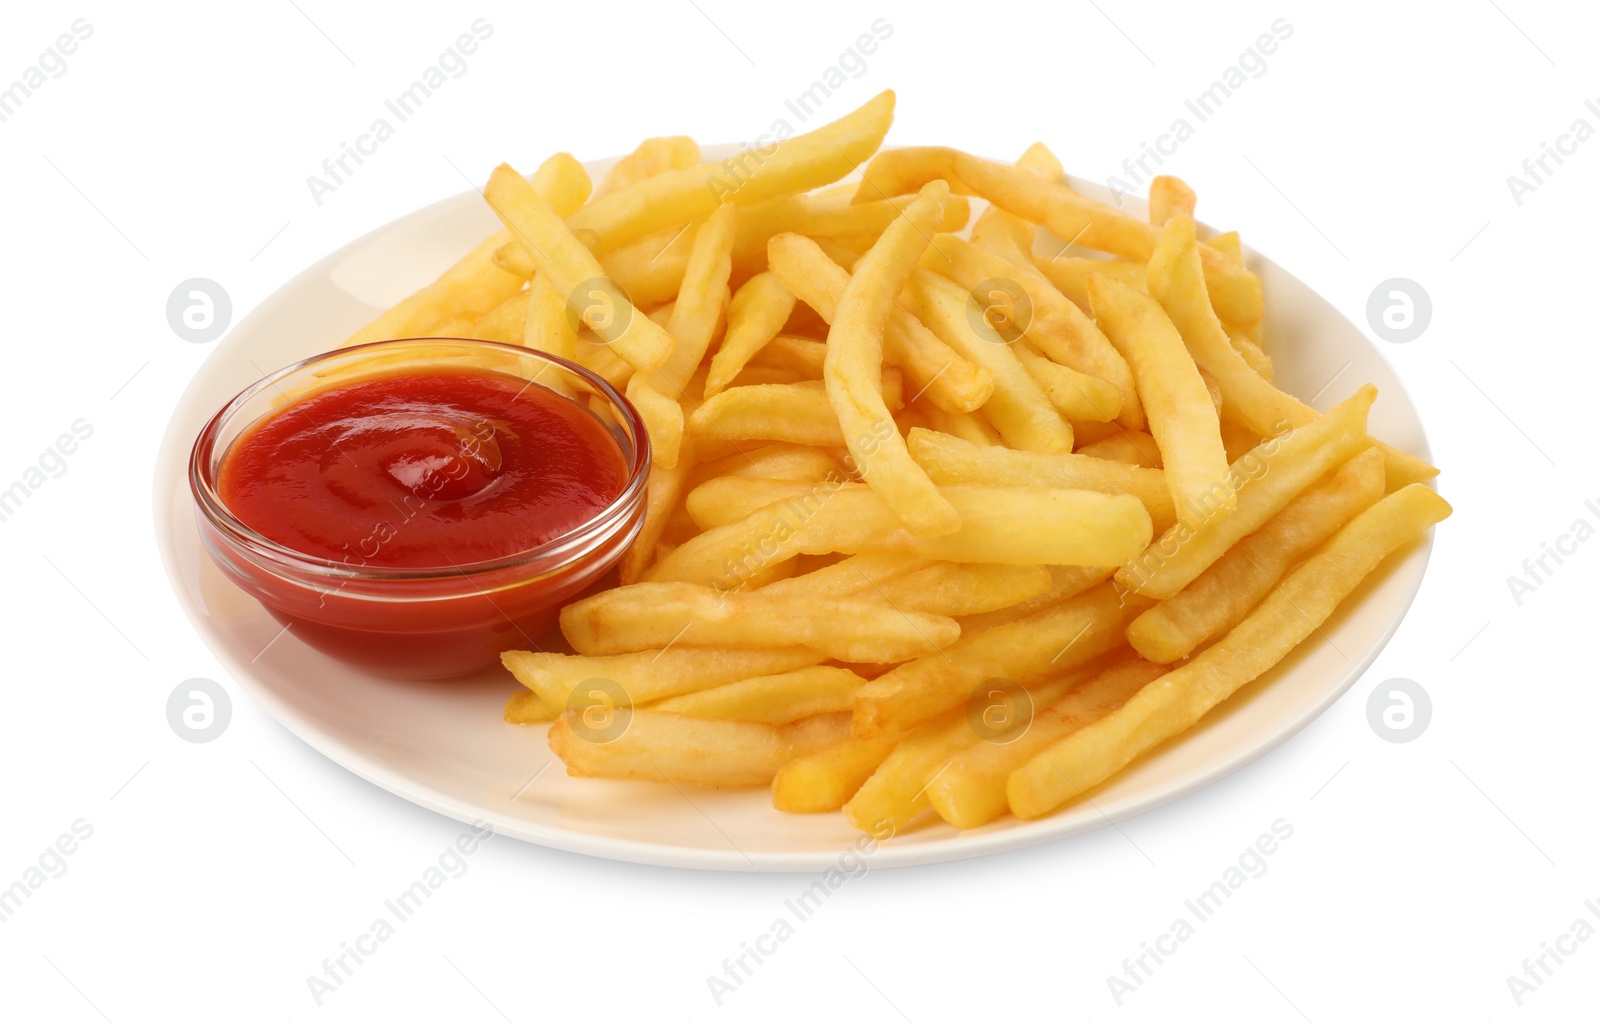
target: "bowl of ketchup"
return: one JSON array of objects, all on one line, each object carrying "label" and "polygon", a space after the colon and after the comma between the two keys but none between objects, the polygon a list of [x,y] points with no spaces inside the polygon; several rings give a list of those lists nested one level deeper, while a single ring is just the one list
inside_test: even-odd
[{"label": "bowl of ketchup", "polygon": [[211,418],[195,442],[188,472],[203,546],[225,576],[260,602],[302,642],[380,674],[417,680],[456,677],[494,663],[503,650],[534,647],[563,605],[590,590],[617,562],[641,529],[650,456],[648,437],[635,409],[604,380],[580,366],[533,349],[477,339],[418,338],[364,344],[319,355],[272,373],[243,390]]}]

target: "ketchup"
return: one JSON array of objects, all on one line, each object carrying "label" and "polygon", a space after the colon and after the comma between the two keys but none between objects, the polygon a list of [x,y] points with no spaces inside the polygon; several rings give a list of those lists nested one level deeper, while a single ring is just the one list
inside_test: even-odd
[{"label": "ketchup", "polygon": [[461,567],[522,553],[576,530],[617,499],[627,481],[628,469],[618,444],[591,411],[553,391],[501,373],[462,367],[401,371],[328,388],[281,407],[250,427],[227,450],[218,473],[218,495],[245,526],[291,550],[351,566],[423,569]]}]

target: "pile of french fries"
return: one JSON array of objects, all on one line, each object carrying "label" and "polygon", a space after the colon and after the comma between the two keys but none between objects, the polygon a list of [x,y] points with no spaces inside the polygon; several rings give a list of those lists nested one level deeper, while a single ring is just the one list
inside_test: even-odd
[{"label": "pile of french fries", "polygon": [[1146,222],[1076,193],[1042,144],[1010,166],[939,147],[880,150],[895,104],[887,92],[837,122],[722,163],[705,163],[689,138],[649,138],[594,186],[571,155],[552,156],[529,178],[501,165],[483,191],[505,229],[350,340],[461,335],[528,345],[583,365],[624,391],[647,423],[653,454],[644,526],[621,566],[620,583],[565,607],[560,629],[573,652],[507,651],[502,660],[523,686],[504,709],[509,723],[549,723],[549,745],[574,775],[724,786],[770,785],[779,810],[845,813],[853,825],[883,836],[932,811],[958,828],[976,827],[1007,813],[1030,819],[1077,800],[1149,749],[1180,733],[1309,638],[1372,570],[1451,511],[1426,481],[1436,469],[1367,435],[1370,385],[1323,414],[1276,388],[1262,340],[1263,294],[1234,234],[1197,237],[1192,190],[1172,176],[1154,179]]}]

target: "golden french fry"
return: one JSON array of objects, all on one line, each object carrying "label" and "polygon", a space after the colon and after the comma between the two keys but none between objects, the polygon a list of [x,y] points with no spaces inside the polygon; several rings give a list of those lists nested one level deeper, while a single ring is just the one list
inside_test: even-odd
[{"label": "golden french fry", "polygon": [[[729,388],[704,402],[689,418],[689,430],[703,441],[776,441],[830,448],[846,447],[846,439],[821,382],[803,381],[795,384],[762,384]],[[900,375],[890,370],[879,379],[886,404],[899,406],[901,398]],[[880,424],[868,424],[874,431],[869,437],[884,437],[895,431],[892,419],[886,419]]]},{"label": "golden french fry", "polygon": [[821,380],[826,356],[826,342],[788,334],[779,334],[763,347],[753,361],[758,364],[772,368],[784,368],[804,379]]},{"label": "golden french fry", "polygon": [[983,614],[1018,605],[1037,597],[1050,589],[1052,582],[1049,571],[1038,565],[969,564],[941,561],[896,578],[860,589],[857,596],[881,600],[898,608],[955,617]]},{"label": "golden french fry", "polygon": [[1350,460],[1323,481],[1302,493],[1253,533],[1243,538],[1178,594],[1143,613],[1128,628],[1129,643],[1146,659],[1166,665],[1188,656],[1198,645],[1238,624],[1300,558],[1384,495],[1384,470],[1381,452],[1370,448]]},{"label": "golden french fry", "polygon": [[1228,329],[1228,339],[1234,348],[1252,369],[1269,382],[1273,379],[1273,366],[1271,360],[1262,347],[1246,335],[1233,329]]},{"label": "golden french fry", "polygon": [[669,698],[653,705],[652,709],[695,717],[723,719],[781,724],[816,715],[849,712],[855,690],[865,681],[851,671],[836,667],[817,665],[780,674],[755,677],[692,693]]},{"label": "golden french fry", "polygon": [[1218,642],[1130,698],[1122,707],[1042,752],[1012,774],[1006,788],[1011,811],[1021,817],[1037,817],[1097,786],[1145,751],[1194,725],[1218,704],[1274,666],[1326,621],[1335,609],[1382,560],[1450,514],[1449,504],[1422,484],[1412,484],[1384,498],[1351,521],[1282,581],[1245,619]]},{"label": "golden french fry", "polygon": [[[1240,235],[1236,230],[1216,235],[1206,241],[1208,245],[1227,256],[1230,261],[1241,267],[1245,266]],[[1192,208],[1188,213],[1193,214]]]},{"label": "golden french fry", "polygon": [[1215,517],[1196,530],[1180,521],[1170,528],[1144,552],[1118,570],[1116,580],[1120,585],[1156,599],[1171,599],[1242,538],[1259,528],[1309,485],[1353,456],[1366,445],[1366,418],[1377,391],[1368,384],[1339,406],[1305,426],[1264,442],[1231,466],[1229,475],[1238,497],[1236,508],[1228,515]]},{"label": "golden french fry", "polygon": [[625,585],[638,581],[651,563],[672,514],[678,507],[684,493],[686,479],[694,464],[692,444],[681,445],[677,463],[670,468],[652,465],[646,484],[646,502],[644,518],[639,533],[634,542],[625,552],[619,566],[620,582]]},{"label": "golden french fry", "polygon": [[694,139],[684,136],[646,138],[634,151],[617,161],[605,175],[594,191],[595,198],[626,189],[664,172],[695,166],[700,163],[700,149]]},{"label": "golden french fry", "polygon": [[1065,249],[1032,256],[1032,264],[1062,294],[1086,312],[1090,307],[1086,282],[1091,274],[1102,274],[1113,277],[1129,287],[1139,291],[1146,290],[1145,263],[1128,260],[1091,258],[1065,255]]},{"label": "golden french fry", "polygon": [[1067,566],[1045,566],[1050,578],[1050,585],[1045,591],[1025,601],[993,611],[963,617],[959,619],[964,635],[969,635],[1022,619],[1048,608],[1057,606],[1108,580],[1114,571],[1103,567]]},{"label": "golden french fry", "polygon": [[[374,341],[439,334],[450,337],[464,332],[459,329],[444,329],[452,320],[477,320],[520,290],[526,277],[507,273],[494,264],[494,251],[512,240],[511,233],[503,230],[481,243],[434,281],[383,313],[345,341],[341,348]],[[563,216],[581,207],[589,192],[589,178],[581,165],[569,154],[563,153],[550,157],[536,170],[530,188],[540,199]]]},{"label": "golden french fry", "polygon": [[942,214],[948,188],[940,181],[926,186],[859,262],[837,302],[828,339],[824,370],[825,390],[857,472],[911,532],[920,536],[941,536],[957,531],[961,517],[911,458],[882,397],[880,379],[883,366],[883,337],[898,294],[903,289]]},{"label": "golden french fry", "polygon": [[773,583],[762,590],[769,595],[804,596],[811,599],[850,596],[861,593],[871,593],[888,582],[929,567],[937,563],[916,556],[894,552],[871,552],[849,556],[823,568]]},{"label": "golden french fry", "polygon": [[743,482],[773,500],[742,519],[712,528],[684,543],[646,573],[647,580],[705,582],[732,589],[750,565],[767,566],[804,554],[900,552],[936,560],[1017,565],[1119,565],[1144,550],[1152,531],[1148,514],[1136,497],[1079,490],[972,486],[941,487],[941,491],[962,516],[962,529],[943,537],[918,537],[898,528],[898,521],[881,499],[862,486],[827,482],[813,484],[748,479]]},{"label": "golden french fry", "polygon": [[1148,433],[1118,429],[1086,443],[1079,447],[1075,453],[1112,461],[1154,469],[1160,469],[1162,464],[1159,450],[1154,440]]},{"label": "golden french fry", "polygon": [[682,397],[685,389],[704,357],[727,310],[730,296],[731,253],[737,217],[735,205],[727,202],[712,213],[696,233],[679,295],[666,327],[676,343],[673,351],[665,363],[648,375],[647,380],[658,390],[676,399]]},{"label": "golden french fry", "polygon": [[513,676],[548,705],[566,709],[577,687],[596,681],[617,687],[618,705],[638,706],[680,694],[695,692],[748,678],[779,673],[819,663],[824,656],[802,646],[756,648],[674,647],[605,657],[589,657],[548,652],[506,651],[501,655],[502,663]]},{"label": "golden french fry", "polygon": [[1216,409],[1180,334],[1157,302],[1109,277],[1091,276],[1087,285],[1096,319],[1133,369],[1140,398],[1161,455],[1163,469],[1179,521],[1193,527],[1227,516],[1236,504]]},{"label": "golden french fry", "polygon": [[645,582],[598,593],[563,607],[560,617],[562,632],[574,649],[585,655],[607,655],[674,644],[690,646],[757,647],[769,644],[774,634],[842,661],[856,663],[890,663],[929,653],[956,641],[960,628],[951,618],[901,610],[884,603],[867,600],[836,601],[829,606],[757,592],[724,591],[706,584]]},{"label": "golden french fry", "polygon": [[[696,718],[647,709],[606,709],[603,715],[591,715],[588,710],[568,710],[550,728],[548,739],[551,750],[565,763],[569,776],[627,778],[722,787],[743,787],[767,784],[788,758],[789,748],[779,728],[769,724]],[[706,756],[707,749],[716,749],[717,756]]]},{"label": "golden french fry", "polygon": [[510,694],[503,711],[503,718],[507,724],[532,724],[549,722],[558,718],[564,708],[548,704],[535,693],[525,688]]},{"label": "golden french fry", "polygon": [[[1159,175],[1152,179],[1149,186],[1148,217],[1150,224],[1158,227],[1164,225],[1175,215],[1181,214],[1193,217],[1196,201],[1196,193],[1183,181],[1175,176]],[[1233,258],[1232,254],[1224,253],[1236,265],[1242,266],[1242,261]]]},{"label": "golden french fry", "polygon": [[925,418],[928,429],[958,437],[971,443],[983,446],[999,446],[1004,443],[998,432],[980,415],[973,413],[951,414],[924,399],[920,399],[911,406]]},{"label": "golden french fry", "polygon": [[1017,451],[1001,447],[982,447],[948,435],[914,428],[907,439],[910,453],[937,484],[976,484],[1011,487],[1044,486],[1096,491],[1109,494],[1131,494],[1141,501],[1150,515],[1155,530],[1164,531],[1176,520],[1174,505],[1162,471],[1076,453],[1046,453]]},{"label": "golden french fry", "polygon": [[1022,716],[1023,730],[1014,737],[1006,731],[988,741],[978,741],[956,754],[928,785],[927,797],[936,812],[946,821],[961,828],[979,827],[1008,810],[1006,787],[1011,772],[1042,751],[1121,706],[1142,687],[1164,673],[1164,668],[1136,657],[1113,655],[1114,660],[1099,662],[1070,676],[1062,694],[1051,701],[1042,686],[1031,692],[1033,711]]},{"label": "golden french fry", "polygon": [[1106,582],[1060,604],[982,632],[969,633],[942,651],[901,665],[860,687],[855,698],[854,734],[864,736],[906,728],[960,706],[975,686],[992,678],[1006,678],[1025,686],[1046,676],[1070,670],[1123,645],[1126,623],[1152,603],[1139,595],[1123,594]]},{"label": "golden french fry", "polygon": [[484,193],[487,200],[515,236],[530,252],[540,276],[547,276],[558,292],[568,296],[569,307],[580,306],[582,322],[610,343],[620,355],[638,369],[650,370],[664,362],[673,348],[672,338],[645,315],[635,315],[629,298],[604,279],[600,264],[520,174],[503,163],[493,172]]},{"label": "golden french fry", "polygon": [[776,338],[793,311],[795,298],[773,272],[765,271],[750,278],[733,296],[727,310],[727,329],[722,342],[712,359],[704,393],[708,399],[725,390],[755,355]]},{"label": "golden french fry", "polygon": [[726,200],[744,206],[828,184],[845,176],[879,147],[893,117],[894,93],[885,91],[843,118],[803,135],[754,147],[726,161],[664,172],[601,197],[571,216],[570,227],[594,231],[603,250],[675,224],[682,224],[709,213]]},{"label": "golden french fry", "polygon": [[1076,417],[1107,420],[1121,417],[1130,428],[1144,427],[1131,369],[1094,322],[1034,267],[1027,254],[1027,242],[1005,232],[987,238],[985,247],[952,235],[939,235],[922,258],[923,267],[948,277],[967,290],[983,315],[998,307],[1009,317],[1009,326],[998,328],[1003,340],[1020,334],[1055,362],[1110,384],[1119,397],[1115,405],[1102,399],[1100,412],[1110,413]]},{"label": "golden french fry", "polygon": [[513,294],[476,322],[466,335],[474,338],[512,344],[523,344],[523,329],[530,297],[528,291],[520,291]]},{"label": "golden french fry", "polygon": [[1015,346],[1015,353],[1029,374],[1041,388],[1052,405],[1069,421],[1112,421],[1119,417],[1122,406],[1121,395],[1115,386],[1106,381],[1058,363],[1030,349],[1025,341]]},{"label": "golden french fry", "polygon": [[897,733],[862,739],[850,737],[834,745],[788,761],[776,773],[772,785],[774,807],[783,811],[797,813],[818,813],[838,810],[857,792],[862,784],[887,757],[902,737]]},{"label": "golden french fry", "polygon": [[[1309,406],[1280,391],[1258,373],[1233,346],[1213,310],[1201,271],[1194,222],[1186,216],[1177,216],[1167,223],[1148,267],[1149,292],[1165,307],[1196,362],[1216,379],[1228,411],[1259,436],[1271,437],[1312,421],[1317,415]],[[1391,487],[1432,477],[1438,471],[1417,458],[1384,445]]]},{"label": "golden french fry", "polygon": [[568,315],[565,297],[559,293],[547,277],[535,275],[531,283],[525,312],[521,342],[529,347],[576,362],[578,355],[577,334]]},{"label": "golden french fry", "polygon": [[[942,178],[958,193],[980,196],[1011,213],[1043,226],[1062,239],[1128,259],[1147,262],[1159,237],[1159,229],[1028,171],[985,160],[957,150],[939,147],[909,147],[881,151],[870,161],[857,194],[858,200],[877,199],[881,193],[899,194],[916,190],[928,181]],[[1214,301],[1229,320],[1248,326],[1261,320],[1263,305],[1259,279],[1215,250],[1203,248],[1206,279]]]},{"label": "golden french fry", "polygon": [[645,374],[639,373],[630,378],[626,388],[626,397],[635,407],[645,424],[650,440],[653,465],[670,470],[678,464],[684,436],[685,422],[683,409],[678,401],[661,393],[648,380]]},{"label": "golden french fry", "polygon": [[963,356],[992,373],[995,390],[981,410],[1010,445],[1026,450],[1071,451],[1072,430],[1005,342],[974,309],[971,297],[953,282],[929,271],[917,270],[901,300],[935,335]]},{"label": "golden french fry", "polygon": [[[913,386],[926,393],[927,397],[949,412],[971,412],[991,398],[995,383],[989,371],[956,353],[906,309],[896,309],[891,315],[884,339],[886,357],[907,372]],[[792,234],[775,235],[768,247],[772,270],[798,299],[831,323],[837,302],[849,282],[849,272],[826,254],[818,242]]]},{"label": "golden french fry", "polygon": [[916,729],[902,739],[843,807],[847,820],[859,830],[876,833],[887,830],[898,832],[929,807],[926,791],[929,781],[953,756],[977,739],[965,715],[956,715],[952,719],[933,722]]}]

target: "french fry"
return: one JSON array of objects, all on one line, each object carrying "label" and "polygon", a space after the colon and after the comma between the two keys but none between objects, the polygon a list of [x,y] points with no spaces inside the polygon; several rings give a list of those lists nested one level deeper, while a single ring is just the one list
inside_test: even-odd
[{"label": "french fry", "polygon": [[858,473],[913,534],[936,537],[957,531],[961,517],[911,458],[882,397],[880,381],[883,363],[883,337],[898,293],[903,289],[943,210],[948,188],[940,181],[925,186],[914,201],[859,261],[837,303],[829,335],[824,370],[825,390]]},{"label": "french fry", "polygon": [[741,451],[716,461],[697,466],[691,478],[691,486],[695,489],[724,477],[772,479],[795,481],[819,481],[840,475],[839,461],[835,452],[829,449],[776,442],[746,451]]},{"label": "french fry", "polygon": [[[942,408],[955,413],[970,412],[985,404],[993,394],[994,382],[991,372],[956,353],[907,310],[892,311],[884,339],[886,358],[906,371],[912,384]],[[849,272],[828,256],[816,241],[789,233],[773,237],[768,249],[772,270],[795,296],[831,323],[838,300],[849,282]]]},{"label": "french fry", "polygon": [[805,379],[821,380],[826,354],[826,342],[789,334],[779,334],[763,347],[753,361],[757,364],[771,368],[785,368]]},{"label": "french fry", "polygon": [[646,580],[704,582],[732,588],[740,565],[777,563],[802,554],[900,552],[936,560],[999,564],[1116,565],[1142,552],[1151,534],[1150,517],[1136,497],[1061,489],[954,486],[940,488],[962,516],[962,529],[945,537],[916,537],[898,528],[898,521],[878,497],[859,485],[746,480],[765,494],[785,494],[741,519],[711,529],[687,541],[646,573]]},{"label": "french fry", "polygon": [[[846,438],[821,383],[807,381],[793,384],[764,384],[730,388],[703,403],[688,419],[691,434],[705,441],[773,441],[832,448],[846,447]],[[889,371],[879,378],[883,399],[889,405],[898,406],[902,397],[898,373]],[[874,437],[895,432],[891,419],[872,427]]]},{"label": "french fry", "polygon": [[1115,390],[1119,400],[1100,399],[1098,414],[1078,417],[1105,420],[1120,418],[1133,429],[1144,426],[1131,369],[1095,323],[1034,267],[1027,254],[1027,243],[1006,232],[989,238],[986,248],[952,235],[939,235],[922,258],[923,267],[948,277],[975,296],[973,300],[987,302],[991,297],[976,294],[980,286],[999,287],[1002,301],[1015,302],[1019,297],[1028,300],[1027,322],[1015,324],[1014,329],[1056,363],[1101,380]]},{"label": "french fry", "polygon": [[783,724],[815,715],[849,712],[854,691],[865,681],[860,676],[843,668],[818,665],[779,674],[750,678],[694,693],[672,697],[653,705],[652,709],[695,717]]},{"label": "french fry", "polygon": [[599,198],[569,218],[570,228],[594,231],[602,249],[609,249],[654,231],[708,214],[724,201],[732,200],[744,206],[825,185],[845,176],[879,147],[893,117],[894,93],[885,91],[843,118],[808,133],[749,150],[727,161],[668,171]]},{"label": "french fry", "polygon": [[886,583],[937,564],[930,560],[896,552],[875,552],[848,556],[823,568],[773,583],[762,590],[769,595],[804,596],[811,599],[850,596],[864,592],[872,592]]},{"label": "french fry", "polygon": [[[584,725],[584,710],[567,711],[549,728],[549,748],[564,762],[569,776],[627,778],[722,787],[745,787],[767,784],[788,757],[789,747],[778,727],[768,724],[696,718],[647,709],[628,709],[616,712],[626,716],[626,726],[613,738],[608,738],[611,728]],[[706,756],[707,749],[717,749],[717,756]]]},{"label": "french fry", "polygon": [[468,332],[468,336],[479,339],[514,344],[523,344],[523,330],[529,298],[527,291],[520,291],[511,295],[499,305],[479,319]]},{"label": "french fry", "polygon": [[703,359],[727,311],[730,297],[731,251],[737,219],[736,207],[726,202],[710,215],[696,233],[679,295],[674,305],[667,329],[675,341],[675,347],[666,362],[648,375],[649,382],[663,393],[676,399],[680,397]]},{"label": "french fry", "polygon": [[1134,290],[1146,291],[1145,263],[1128,260],[1091,258],[1065,255],[1065,249],[1043,254],[1032,254],[1032,262],[1036,269],[1048,279],[1054,287],[1081,309],[1087,311],[1090,306],[1086,282],[1091,274],[1101,274],[1113,277]]},{"label": "french fry", "polygon": [[776,772],[772,786],[774,808],[791,813],[820,813],[838,810],[858,791],[861,785],[888,756],[902,737],[898,732],[864,739],[852,737],[834,745],[789,761]]},{"label": "french fry", "polygon": [[1024,368],[1040,387],[1052,405],[1070,421],[1111,421],[1118,418],[1122,407],[1122,398],[1115,386],[1106,381],[1057,363],[1031,350],[1024,344],[1019,344],[1014,351]]},{"label": "french fry", "polygon": [[616,191],[621,191],[666,171],[696,166],[700,161],[700,148],[693,139],[685,136],[650,137],[642,141],[636,149],[616,162],[594,190],[594,198],[599,198]]},{"label": "french fry", "polygon": [[[462,333],[456,329],[446,331],[440,326],[457,319],[476,320],[519,291],[525,278],[501,270],[494,262],[494,251],[512,240],[511,232],[502,230],[480,244],[428,285],[386,311],[345,341],[342,347],[395,338],[415,337],[438,333],[448,336]],[[546,160],[535,173],[530,187],[539,199],[564,216],[581,207],[589,192],[589,179],[582,167],[570,154],[560,153]]]},{"label": "french fry", "polygon": [[1161,455],[1162,466],[1179,520],[1193,528],[1232,512],[1235,502],[1218,416],[1205,385],[1178,332],[1157,302],[1109,277],[1091,276],[1087,285],[1096,319],[1133,369],[1140,399]]},{"label": "french fry", "polygon": [[1177,595],[1156,605],[1129,624],[1129,644],[1148,660],[1166,665],[1188,656],[1197,646],[1237,625],[1299,559],[1334,533],[1337,529],[1383,496],[1385,476],[1381,452],[1369,448],[1294,499],[1283,510],[1236,544]]},{"label": "french fry", "polygon": [[520,174],[502,163],[492,174],[484,195],[515,237],[527,247],[541,276],[547,276],[558,292],[568,296],[569,304],[581,304],[582,323],[606,338],[621,356],[637,368],[649,371],[664,362],[673,348],[672,338],[645,315],[635,315],[629,299],[614,288],[603,288],[593,282],[603,281],[603,272],[594,257]]},{"label": "french fry", "polygon": [[[1173,216],[1180,214],[1193,217],[1196,201],[1196,193],[1184,182],[1175,176],[1159,175],[1152,178],[1149,186],[1148,217],[1150,224],[1159,227],[1168,223]],[[1235,259],[1232,253],[1224,253],[1234,265],[1242,266],[1242,260]]]},{"label": "french fry", "polygon": [[703,397],[710,399],[725,390],[755,355],[776,338],[791,315],[796,300],[775,274],[765,271],[751,277],[733,296],[727,310],[727,330],[720,346],[712,359]]},{"label": "french fry", "polygon": [[913,731],[899,742],[843,807],[847,820],[859,830],[876,833],[888,828],[897,833],[928,808],[927,790],[929,780],[955,755],[977,739],[964,714],[950,719],[930,723]]},{"label": "french fry", "polygon": [[598,593],[563,607],[560,616],[562,632],[574,649],[585,655],[617,654],[675,643],[690,646],[757,647],[769,644],[774,634],[842,661],[854,663],[890,663],[929,653],[954,642],[959,637],[960,627],[948,617],[899,610],[881,602],[862,600],[838,601],[824,608],[806,601],[754,592],[721,591],[708,585],[645,582]]},{"label": "french fry", "polygon": [[1077,449],[1076,453],[1097,458],[1159,470],[1162,464],[1159,450],[1153,438],[1147,433],[1140,431],[1117,430],[1083,445]]},{"label": "french fry", "polygon": [[993,375],[994,391],[981,410],[1010,445],[1026,450],[1071,451],[1072,429],[1051,405],[1042,390],[1011,350],[986,322],[968,315],[969,295],[948,279],[924,270],[918,270],[900,301],[946,344]]},{"label": "french fry", "polygon": [[927,797],[934,810],[946,821],[962,829],[978,827],[1008,811],[1006,786],[1011,772],[1042,751],[1121,706],[1135,693],[1165,672],[1164,668],[1136,657],[1113,655],[1114,660],[1099,662],[1071,676],[1062,695],[1048,702],[1042,687],[1034,692],[1034,710],[1024,732],[1007,742],[979,741],[958,752],[927,786]]},{"label": "french fry", "polygon": [[[1047,181],[1029,171],[977,158],[957,150],[938,147],[911,147],[880,151],[865,169],[857,200],[879,199],[880,193],[899,194],[916,190],[928,181],[943,178],[957,193],[980,196],[1023,219],[1043,225],[1058,237],[1126,259],[1148,261],[1159,235],[1159,229],[1090,199],[1061,184]],[[1208,246],[1203,252],[1207,285],[1220,312],[1232,321],[1246,326],[1260,321],[1263,307],[1260,280]]]},{"label": "french fry", "polygon": [[557,719],[564,708],[551,705],[542,700],[536,693],[523,688],[511,694],[507,700],[503,712],[503,720],[509,724],[529,724],[546,723]]},{"label": "french fry", "polygon": [[[1211,306],[1200,267],[1193,220],[1179,215],[1168,222],[1149,264],[1148,281],[1151,293],[1165,307],[1196,362],[1216,379],[1227,408],[1249,429],[1265,438],[1311,422],[1317,415],[1310,407],[1274,387],[1234,348]],[[1435,476],[1438,470],[1416,458],[1383,444],[1391,489]]]},{"label": "french fry", "polygon": [[647,379],[645,374],[635,374],[629,380],[626,389],[626,397],[635,407],[645,424],[650,440],[653,465],[666,469],[673,469],[678,463],[684,438],[684,412],[678,401],[660,392]]},{"label": "french fry", "polygon": [[884,582],[863,587],[856,592],[859,597],[880,600],[906,610],[956,617],[984,614],[1020,604],[1044,593],[1051,588],[1051,574],[1042,566],[934,562],[928,566]]},{"label": "french fry", "polygon": [[907,439],[910,453],[937,484],[979,484],[995,486],[1044,486],[1089,490],[1111,494],[1131,494],[1141,501],[1150,515],[1155,530],[1165,531],[1176,519],[1175,508],[1162,471],[1081,454],[1025,452],[999,447],[981,447],[951,436],[914,428]]},{"label": "french fry", "polygon": [[1006,787],[1011,812],[1023,818],[1037,817],[1094,788],[1153,746],[1193,726],[1217,705],[1272,668],[1327,620],[1340,603],[1389,555],[1450,514],[1449,504],[1422,484],[1412,484],[1384,498],[1343,527],[1294,571],[1221,640],[1130,698],[1121,708],[1043,751],[1013,773]]},{"label": "french fry", "polygon": [[902,664],[861,687],[856,694],[853,725],[854,735],[867,736],[907,728],[959,706],[975,686],[991,678],[1006,678],[1025,686],[1046,676],[1071,670],[1123,645],[1126,623],[1151,604],[1137,595],[1122,595],[1106,582],[1062,603],[986,631],[968,634],[940,652]]},{"label": "french fry", "polygon": [[750,648],[674,647],[605,657],[591,657],[545,652],[507,650],[501,655],[502,663],[514,677],[547,704],[565,710],[576,688],[597,679],[616,684],[623,696],[622,705],[638,706],[677,695],[695,692],[752,677],[776,674],[819,663],[824,658],[819,653],[801,646]]},{"label": "french fry", "polygon": [[1019,603],[992,611],[959,618],[964,635],[969,635],[1028,617],[1047,608],[1054,607],[1082,594],[1109,579],[1114,570],[1100,567],[1064,566],[1045,566],[1050,578],[1050,585],[1044,592]]},{"label": "french fry", "polygon": [[531,281],[525,314],[521,342],[529,347],[572,361],[578,359],[578,342],[576,332],[568,316],[565,296],[559,293],[547,277],[535,275]]},{"label": "french fry", "polygon": [[1356,454],[1366,443],[1366,417],[1377,390],[1368,385],[1337,407],[1307,425],[1264,442],[1230,467],[1230,478],[1237,493],[1237,507],[1228,515],[1215,517],[1196,530],[1180,521],[1168,529],[1147,551],[1118,570],[1116,577],[1119,585],[1157,599],[1171,599],[1240,540],[1266,523],[1309,485]]},{"label": "french fry", "polygon": [[[1207,240],[1207,244],[1218,251],[1223,253],[1230,261],[1241,267],[1246,266],[1243,254],[1240,235],[1236,230],[1216,235]],[[1190,216],[1194,211],[1189,210]]]},{"label": "french fry", "polygon": [[639,581],[643,573],[651,564],[657,545],[665,534],[669,519],[683,498],[686,479],[694,464],[692,442],[681,447],[676,465],[670,467],[652,466],[646,484],[646,499],[645,512],[639,534],[624,554],[619,564],[620,582],[625,585]]}]

